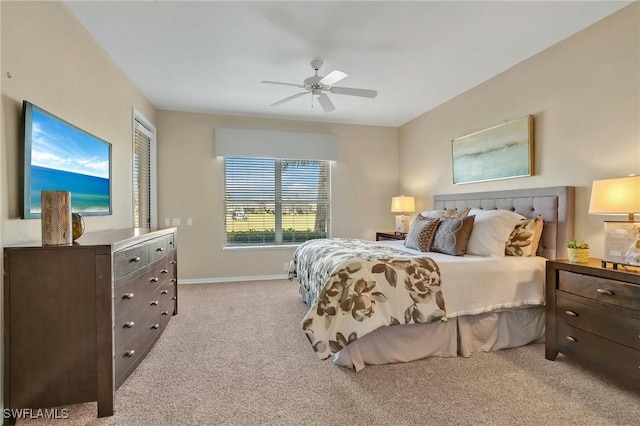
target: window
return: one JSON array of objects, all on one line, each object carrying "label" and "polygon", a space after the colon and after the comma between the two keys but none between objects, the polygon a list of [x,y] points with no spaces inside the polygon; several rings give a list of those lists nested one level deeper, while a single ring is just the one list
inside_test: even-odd
[{"label": "window", "polygon": [[227,246],[244,246],[294,244],[317,238],[325,238],[329,236],[330,187],[330,162],[325,160],[302,160],[263,158],[225,157],[225,225]]},{"label": "window", "polygon": [[133,226],[147,228],[156,226],[155,175],[155,129],[145,118],[134,110],[134,130],[133,153]]}]

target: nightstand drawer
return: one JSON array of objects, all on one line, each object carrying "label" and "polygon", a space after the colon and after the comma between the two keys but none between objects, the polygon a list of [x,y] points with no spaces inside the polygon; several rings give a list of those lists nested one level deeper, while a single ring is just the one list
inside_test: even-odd
[{"label": "nightstand drawer", "polygon": [[562,322],[557,322],[558,340],[558,349],[566,355],[589,363],[596,364],[608,371],[615,373],[627,383],[633,386],[637,386],[640,381],[640,351],[632,349],[570,326]]},{"label": "nightstand drawer", "polygon": [[640,286],[609,279],[565,271],[558,271],[558,289],[570,293],[622,307],[638,310],[640,310]]},{"label": "nightstand drawer", "polygon": [[629,310],[618,309],[617,313],[598,307],[596,302],[577,296],[570,296],[564,297],[558,291],[556,306],[556,314],[558,320],[577,328],[603,337],[611,341],[640,350],[640,312]]}]

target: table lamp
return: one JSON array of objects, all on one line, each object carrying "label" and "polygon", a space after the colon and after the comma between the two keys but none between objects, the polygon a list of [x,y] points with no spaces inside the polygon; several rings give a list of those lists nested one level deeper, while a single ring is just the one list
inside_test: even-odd
[{"label": "table lamp", "polygon": [[640,176],[632,175],[627,177],[593,181],[590,201],[589,214],[606,215],[622,215],[627,216],[627,221],[605,221],[605,233],[603,267],[609,261],[616,270],[618,264],[626,264],[640,266],[640,222],[636,222],[634,215],[640,213]]},{"label": "table lamp", "polygon": [[415,212],[415,198],[412,196],[408,196],[402,195],[400,196],[392,197],[391,210],[392,213],[398,213],[395,218],[395,233],[407,233],[409,228],[409,216],[404,214]]}]

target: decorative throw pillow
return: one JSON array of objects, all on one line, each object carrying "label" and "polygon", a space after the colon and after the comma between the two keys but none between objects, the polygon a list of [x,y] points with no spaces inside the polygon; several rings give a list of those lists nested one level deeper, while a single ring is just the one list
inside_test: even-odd
[{"label": "decorative throw pillow", "polygon": [[430,251],[440,219],[436,218],[437,219],[431,219],[415,220],[412,225],[405,239],[405,246],[409,248],[425,252]]},{"label": "decorative throw pillow", "polygon": [[467,246],[468,240],[474,225],[474,216],[467,216],[463,218],[442,218],[440,220],[432,246],[431,251],[443,253],[456,256],[464,255]]},{"label": "decorative throw pillow", "polygon": [[515,226],[506,243],[505,254],[511,256],[536,256],[537,250],[542,233],[543,225],[543,221],[542,216],[539,215],[534,218],[521,221]]},{"label": "decorative throw pillow", "polygon": [[473,230],[468,242],[466,253],[483,256],[488,256],[503,257],[505,254],[506,243],[516,224],[527,218],[517,213],[507,210],[485,210],[473,208],[470,212],[471,215],[475,215]]},{"label": "decorative throw pillow", "polygon": [[462,218],[467,216],[470,210],[469,207],[461,210],[452,209],[440,210],[429,210],[421,212],[416,218],[416,220],[426,219],[443,218]]},{"label": "decorative throw pillow", "polygon": [[444,212],[442,217],[449,218],[463,218],[469,215],[470,209],[471,208],[466,208],[464,209],[459,210],[453,209],[446,209]]}]

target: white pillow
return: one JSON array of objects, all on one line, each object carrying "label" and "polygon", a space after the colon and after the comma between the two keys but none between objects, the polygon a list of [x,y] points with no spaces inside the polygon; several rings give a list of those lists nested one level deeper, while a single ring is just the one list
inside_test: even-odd
[{"label": "white pillow", "polygon": [[466,253],[483,256],[487,256],[504,257],[506,243],[510,235],[517,223],[527,218],[517,213],[506,210],[487,210],[472,208],[468,215],[475,215],[474,225],[467,246]]}]

